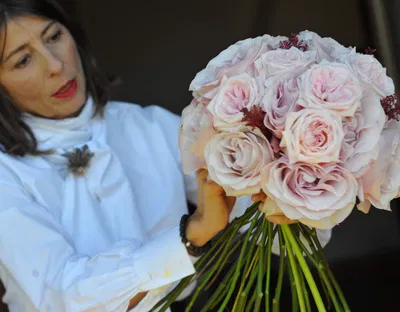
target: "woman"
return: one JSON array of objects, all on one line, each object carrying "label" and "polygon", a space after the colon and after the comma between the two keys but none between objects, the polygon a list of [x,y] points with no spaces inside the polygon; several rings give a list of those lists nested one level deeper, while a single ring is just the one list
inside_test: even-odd
[{"label": "woman", "polygon": [[11,311],[126,311],[133,308],[137,311],[147,311],[182,278],[195,272],[192,261],[179,233],[179,221],[187,211],[187,200],[199,201],[197,212],[188,220],[183,236],[195,247],[203,246],[226,226],[235,199],[227,198],[221,188],[207,180],[207,172],[198,172],[198,187],[195,178],[182,176],[177,143],[178,117],[158,107],[143,108],[118,102],[108,102],[108,80],[101,75],[86,47],[82,31],[63,11],[55,0],[0,0],[1,51],[0,158],[0,277],[6,288],[6,294],[3,299]]}]

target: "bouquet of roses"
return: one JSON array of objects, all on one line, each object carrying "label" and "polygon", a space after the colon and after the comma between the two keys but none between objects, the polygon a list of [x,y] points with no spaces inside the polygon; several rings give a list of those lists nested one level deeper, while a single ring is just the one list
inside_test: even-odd
[{"label": "bouquet of roses", "polygon": [[[371,206],[390,211],[390,201],[398,196],[400,185],[400,126],[393,81],[386,75],[386,71],[373,55],[372,49],[360,54],[353,48],[347,48],[330,38],[322,38],[313,32],[305,31],[288,37],[274,37],[267,35],[238,42],[222,52],[197,74],[190,86],[194,99],[183,112],[180,134],[180,143],[184,173],[189,174],[206,167],[211,179],[223,187],[228,196],[251,196],[264,199],[248,208],[242,216],[233,220],[214,243],[210,251],[198,260],[196,275],[185,279],[158,306],[166,308],[193,279],[201,277],[199,284],[187,309],[189,311],[200,292],[217,278],[230,255],[237,249],[240,254],[202,311],[208,311],[216,307],[222,312],[230,300],[234,299],[233,311],[258,311],[262,303],[266,310],[279,310],[279,302],[284,272],[288,272],[291,281],[293,310],[310,311],[313,304],[322,312],[332,304],[336,311],[350,311],[345,298],[328,265],[315,229],[330,229],[345,220],[355,207],[367,213]],[[276,235],[280,246],[280,266],[277,285],[271,285],[271,249]],[[264,216],[283,216],[296,223],[280,225],[272,224]],[[321,286],[317,286],[309,264],[316,269]]]}]

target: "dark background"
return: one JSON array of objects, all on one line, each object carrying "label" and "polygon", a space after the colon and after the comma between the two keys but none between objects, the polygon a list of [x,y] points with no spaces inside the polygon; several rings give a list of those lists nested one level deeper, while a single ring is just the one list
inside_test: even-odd
[{"label": "dark background", "polygon": [[[208,61],[229,45],[239,40],[264,34],[285,35],[307,29],[333,38],[347,46],[355,46],[361,51],[370,45],[378,48],[377,57],[386,65],[391,76],[398,82],[400,42],[400,0],[337,0],[333,1],[311,0],[149,0],[142,1],[130,0],[88,0],[70,1],[64,2],[69,10],[79,16],[90,38],[95,56],[103,69],[122,78],[123,84],[115,88],[112,98],[144,105],[157,104],[179,114],[192,98],[187,90],[190,82],[198,71],[205,67]],[[353,311],[400,311],[396,296],[400,289],[400,243],[398,202],[393,202],[393,212],[373,210],[368,216],[355,210],[350,218],[333,230],[333,237],[326,249],[326,253],[345,292]]]}]

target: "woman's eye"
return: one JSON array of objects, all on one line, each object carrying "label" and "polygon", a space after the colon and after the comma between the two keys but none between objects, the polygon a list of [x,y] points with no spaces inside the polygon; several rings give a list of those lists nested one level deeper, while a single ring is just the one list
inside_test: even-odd
[{"label": "woman's eye", "polygon": [[49,43],[54,43],[58,41],[59,41],[60,37],[61,39],[62,34],[61,30],[59,30],[51,36],[48,40]]},{"label": "woman's eye", "polygon": [[32,56],[27,55],[25,56],[20,60],[16,63],[15,68],[19,69],[24,67],[28,65],[30,61],[31,57]]}]

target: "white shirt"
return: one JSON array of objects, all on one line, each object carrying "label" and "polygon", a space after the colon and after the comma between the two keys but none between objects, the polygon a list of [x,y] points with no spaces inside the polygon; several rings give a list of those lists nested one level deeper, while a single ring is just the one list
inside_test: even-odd
[{"label": "white shirt", "polygon": [[[72,148],[87,144],[98,158],[83,177],[73,178],[65,169],[64,157],[30,156],[15,158],[0,152],[0,276],[6,288],[6,294],[2,301],[8,304],[11,312],[34,311],[126,311],[131,298],[140,292],[150,291],[134,311],[147,311],[170,290],[174,282],[194,273],[192,261],[180,239],[178,226],[181,216],[187,212],[187,197],[195,199],[197,192],[194,179],[186,176],[186,187],[179,160],[180,156],[178,146],[179,117],[159,107],[142,108],[136,105],[110,101],[106,108],[104,119],[88,117],[91,112],[87,103],[81,116],[61,121],[43,119],[30,116],[27,120],[43,147]],[[83,188],[87,188],[89,196],[79,196]]]}]

